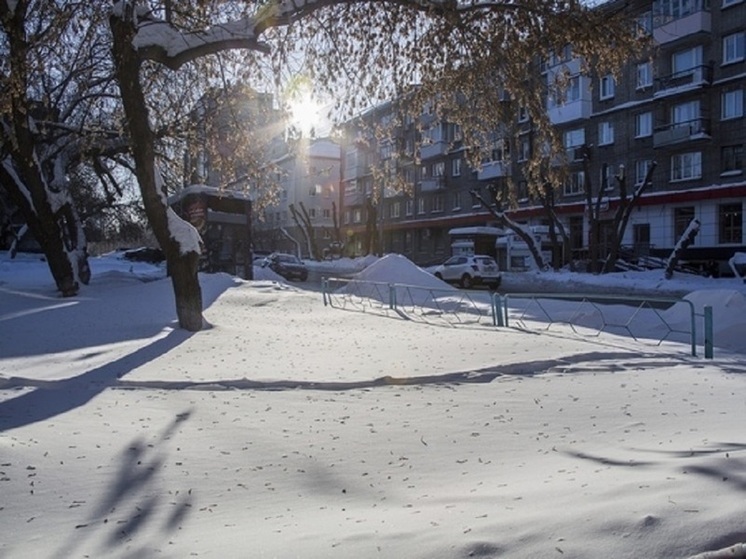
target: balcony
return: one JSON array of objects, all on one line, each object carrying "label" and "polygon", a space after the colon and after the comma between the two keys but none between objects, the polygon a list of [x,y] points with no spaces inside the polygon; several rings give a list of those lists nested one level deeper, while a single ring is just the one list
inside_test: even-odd
[{"label": "balcony", "polygon": [[360,191],[345,191],[344,196],[344,206],[352,206],[363,205],[368,196],[364,192]]},{"label": "balcony", "polygon": [[700,65],[692,68],[661,77],[656,79],[656,96],[681,88],[689,86],[696,86],[709,85],[712,81],[712,67],[708,65]]},{"label": "balcony", "polygon": [[592,103],[589,94],[588,97],[558,105],[548,108],[548,115],[552,124],[559,124],[576,120],[590,118],[592,111]]},{"label": "balcony", "polygon": [[653,22],[653,37],[658,44],[663,44],[674,41],[683,37],[697,33],[703,32],[708,33],[711,31],[711,15],[709,11],[704,10],[701,2],[692,2],[693,7],[692,10],[697,10],[683,15],[676,16],[665,14],[660,14],[654,15]]},{"label": "balcony", "polygon": [[679,123],[675,123],[656,129],[653,136],[653,144],[654,148],[658,148],[690,141],[710,138],[710,124],[708,119],[703,118],[699,118],[690,121]]},{"label": "balcony", "polygon": [[361,162],[359,162],[353,165],[345,165],[343,169],[343,173],[342,180],[349,180],[363,177],[367,176],[371,174],[370,166]]},{"label": "balcony", "polygon": [[477,175],[478,180],[487,180],[495,178],[507,176],[508,171],[507,166],[501,161],[490,161],[482,164]]},{"label": "balcony", "polygon": [[421,192],[428,192],[441,190],[445,186],[445,182],[444,177],[440,176],[441,177],[434,177],[421,180],[419,184]]},{"label": "balcony", "polygon": [[420,159],[427,159],[444,155],[448,152],[448,143],[442,140],[438,140],[431,143],[420,145]]}]

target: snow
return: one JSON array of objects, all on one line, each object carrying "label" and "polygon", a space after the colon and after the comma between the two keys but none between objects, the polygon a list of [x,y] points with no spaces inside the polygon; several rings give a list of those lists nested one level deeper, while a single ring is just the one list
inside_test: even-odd
[{"label": "snow", "polygon": [[181,254],[186,255],[190,253],[195,253],[200,254],[202,251],[202,240],[201,236],[195,227],[177,215],[175,211],[169,207],[167,210],[168,226],[171,237],[179,244]]},{"label": "snow", "polygon": [[[162,267],[124,261],[116,253],[91,259],[92,281],[75,299],[60,299],[44,262],[34,255],[0,256],[0,466],[0,555],[3,559],[90,557],[424,558],[447,557],[681,559],[725,548],[720,557],[744,557],[744,519],[746,387],[745,285],[739,280],[679,276],[666,283],[662,271],[595,276],[553,272],[504,275],[505,289],[683,294],[698,308],[711,304],[720,328],[734,331],[712,360],[689,356],[685,343],[672,342],[656,346],[613,335],[591,339],[560,330],[545,333],[487,326],[446,327],[370,313],[346,312],[326,305],[313,284],[288,284],[267,269],[255,268],[255,281],[245,281],[223,274],[200,275],[209,329],[193,334],[177,329],[171,286]],[[357,280],[406,283],[458,293],[399,255],[324,263],[324,274],[355,272]],[[671,320],[686,316],[672,306]]]}]

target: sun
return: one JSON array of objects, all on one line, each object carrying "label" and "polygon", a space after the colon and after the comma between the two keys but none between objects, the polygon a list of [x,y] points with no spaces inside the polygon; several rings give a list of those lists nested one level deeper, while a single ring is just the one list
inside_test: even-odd
[{"label": "sun", "polygon": [[313,131],[318,132],[318,128],[322,123],[324,119],[321,113],[322,109],[322,105],[314,98],[310,92],[300,92],[288,100],[288,107],[290,123],[293,127],[300,131],[304,136],[308,136]]},{"label": "sun", "polygon": [[319,133],[319,128],[325,120],[322,114],[322,104],[314,98],[312,94],[307,92],[299,92],[288,100],[289,124],[303,135],[307,137],[315,133]]}]

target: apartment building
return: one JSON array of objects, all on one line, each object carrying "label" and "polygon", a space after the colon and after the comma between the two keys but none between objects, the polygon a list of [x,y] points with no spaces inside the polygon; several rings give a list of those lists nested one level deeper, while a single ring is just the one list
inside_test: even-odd
[{"label": "apartment building", "polygon": [[[272,161],[279,192],[275,202],[265,207],[260,218],[256,219],[254,225],[254,250],[289,252],[304,257],[323,257],[341,242],[340,224],[340,146],[327,138],[303,140],[285,145],[284,153]],[[314,248],[319,254],[312,255]],[[297,213],[294,219],[293,208]]]},{"label": "apartment building", "polygon": [[[668,256],[693,218],[700,222],[700,232],[683,257],[695,263],[727,260],[735,251],[746,251],[743,217],[746,182],[744,174],[746,63],[746,0],[634,0],[627,7],[643,29],[653,36],[655,47],[638,60],[630,60],[618,75],[585,75],[570,46],[540,65],[548,84],[559,71],[570,74],[569,87],[561,102],[547,96],[548,116],[561,133],[567,150],[568,179],[555,195],[556,210],[569,234],[572,251],[582,259],[588,246],[589,222],[583,187],[586,181],[602,193],[597,219],[601,228],[601,248],[606,247],[619,198],[619,178],[623,176],[629,192],[640,186],[652,161],[657,163],[650,182],[633,210],[622,243],[637,255]],[[366,228],[366,200],[374,197],[383,251],[401,252],[419,264],[436,261],[450,254],[453,228],[492,226],[491,215],[475,204],[468,192],[474,187],[498,183],[509,174],[517,185],[521,185],[520,162],[532,148],[530,132],[511,145],[496,136],[490,158],[477,169],[467,167],[456,127],[424,113],[418,126],[405,119],[385,141],[348,141],[343,145],[344,226],[353,246],[361,247]],[[380,197],[372,196],[374,184],[370,168],[393,160],[388,145],[404,147],[405,156],[388,165],[411,182],[407,192],[379,186]],[[529,226],[547,225],[540,207],[525,196],[510,217]],[[396,117],[396,104],[390,103],[360,117],[369,121]],[[407,167],[409,145],[420,150],[421,165]]]}]

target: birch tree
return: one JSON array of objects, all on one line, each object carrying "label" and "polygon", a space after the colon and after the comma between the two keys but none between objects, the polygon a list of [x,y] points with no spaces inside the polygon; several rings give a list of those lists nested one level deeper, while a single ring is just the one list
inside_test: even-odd
[{"label": "birch tree", "polygon": [[[166,256],[173,283],[180,326],[193,331],[202,327],[200,288],[197,275],[198,244],[194,235],[168,208],[160,177],[162,163],[156,160],[154,133],[150,123],[151,101],[145,94],[144,75],[158,65],[174,72],[234,50],[269,58],[274,69],[295,68],[306,73],[319,91],[334,95],[336,116],[344,119],[381,100],[408,96],[413,115],[428,106],[440,117],[460,125],[471,159],[479,162],[488,148],[478,142],[502,122],[515,120],[520,109],[531,114],[535,139],[548,145],[551,152],[562,148],[545,113],[546,85],[538,80],[531,61],[572,44],[577,56],[594,62],[595,68],[611,72],[641,47],[642,36],[625,20],[621,3],[593,11],[580,2],[552,0],[267,0],[259,2],[232,0],[148,0],[121,0],[115,3],[110,18],[115,66],[130,137],[134,138],[133,151],[137,176],[149,221]],[[560,75],[548,88],[559,91],[565,86]]]}]

